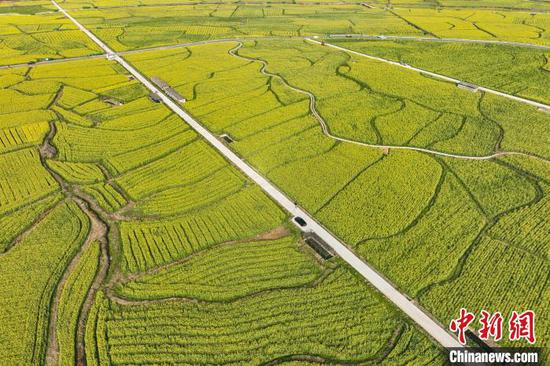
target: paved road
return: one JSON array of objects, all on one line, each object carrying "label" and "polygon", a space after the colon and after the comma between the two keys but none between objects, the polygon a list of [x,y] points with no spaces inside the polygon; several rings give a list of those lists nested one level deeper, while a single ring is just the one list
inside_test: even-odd
[{"label": "paved road", "polygon": [[528,43],[510,41],[490,40],[469,39],[457,38],[440,38],[428,37],[406,36],[380,35],[343,34],[329,34],[327,38],[333,38],[337,39],[341,38],[352,39],[381,40],[395,40],[418,41],[422,41],[446,43],[450,43],[454,42],[461,43],[490,44],[503,45],[507,46],[522,47],[550,50],[550,45],[540,45]]},{"label": "paved road", "polygon": [[95,55],[91,55],[75,57],[62,58],[42,61],[38,61],[33,63],[26,63],[12,64],[0,66],[0,70],[5,69],[17,68],[24,67],[26,68],[41,65],[76,61],[90,59],[105,58],[104,54]]},{"label": "paved road", "polygon": [[359,141],[348,139],[333,135],[330,131],[327,123],[317,110],[316,105],[316,98],[314,94],[306,90],[295,87],[291,85],[283,78],[280,75],[271,73],[267,71],[267,63],[263,60],[238,55],[236,51],[242,47],[242,42],[239,45],[228,52],[232,55],[250,61],[258,62],[262,64],[261,72],[267,76],[277,78],[289,88],[299,93],[306,95],[310,100],[309,108],[311,113],[317,120],[321,126],[323,133],[328,137],[340,141],[377,149],[406,150],[415,151],[429,154],[439,156],[462,159],[469,160],[488,160],[500,157],[513,155],[530,157],[550,164],[550,161],[538,156],[522,152],[506,151],[502,151],[488,155],[478,156],[473,156],[449,153],[418,147],[403,145],[387,145],[371,144]]},{"label": "paved road", "polygon": [[[435,78],[457,84],[460,83],[465,83],[471,85],[473,84],[441,74],[436,73],[406,64],[363,53],[339,46],[324,42],[324,45],[338,50],[375,60],[418,72],[431,76]],[[510,99],[531,105],[538,108],[550,110],[550,105],[534,101],[524,98],[505,93],[481,86],[477,85],[474,85],[478,90],[504,97]],[[308,38],[307,40],[310,42],[321,45],[323,43],[314,39]]]},{"label": "paved road", "polygon": [[308,224],[300,230],[313,232],[333,248],[336,253],[393,303],[444,347],[462,347],[458,340],[416,304],[395,288],[392,284],[356,255],[327,230],[313,219],[309,214],[299,207],[276,187],[238,156],[177,104],[164,94],[145,77],[119,55],[115,54],[109,47],[79,23],[53,0],[54,5],[108,54],[145,86],[151,91],[158,94],[161,99],[170,109],[184,120],[198,133],[245,174],[257,184],[273,199],[291,214],[302,217]]}]

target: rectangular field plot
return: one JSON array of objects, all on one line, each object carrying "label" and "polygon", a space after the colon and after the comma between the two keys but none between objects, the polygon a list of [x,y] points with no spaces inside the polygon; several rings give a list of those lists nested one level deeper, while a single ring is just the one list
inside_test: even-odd
[{"label": "rectangular field plot", "polygon": [[274,288],[279,289],[310,285],[328,270],[315,262],[307,255],[300,251],[295,238],[290,236],[281,239],[234,242],[216,246],[209,250],[201,251],[189,258],[159,267],[153,271],[127,283],[121,284],[117,289],[117,294],[124,298],[137,300],[142,299],[163,299],[175,296],[215,301],[226,301],[233,300]]},{"label": "rectangular field plot", "polygon": [[39,155],[35,149],[30,148],[0,155],[0,172],[2,172],[0,178],[0,214],[5,215],[21,206],[32,202],[59,190],[57,182],[41,167]]},{"label": "rectangular field plot", "polygon": [[[441,354],[429,344],[424,336],[399,320],[399,316],[366,289],[361,281],[343,268],[338,268],[311,284],[263,291],[254,296],[247,296],[228,302],[195,303],[175,299],[140,305],[131,301],[98,299],[94,314],[97,327],[89,329],[94,348],[100,358],[110,357],[116,363],[191,363],[214,359],[220,363],[233,363],[243,365],[255,365],[282,358],[289,353],[304,355],[296,360],[307,359],[314,354],[316,358],[338,360],[344,362],[355,360],[395,363],[412,361],[436,365],[442,363]],[[234,261],[219,256],[221,249],[204,254],[214,263],[203,276],[208,276],[210,271],[230,271],[233,264],[240,263],[244,271],[250,259],[234,252]],[[201,258],[195,257],[186,263],[162,273],[176,282],[179,275],[200,267]],[[177,291],[193,291],[198,286],[187,282]],[[283,286],[290,278],[283,274],[273,286]],[[144,284],[145,291],[155,297],[153,284]],[[231,275],[227,276],[227,291],[236,289],[231,287]],[[248,269],[238,281],[244,286]],[[252,286],[268,284],[265,278]],[[167,338],[171,339],[169,347],[163,346]],[[278,271],[267,276],[275,280]],[[380,352],[385,348],[390,352]]]}]

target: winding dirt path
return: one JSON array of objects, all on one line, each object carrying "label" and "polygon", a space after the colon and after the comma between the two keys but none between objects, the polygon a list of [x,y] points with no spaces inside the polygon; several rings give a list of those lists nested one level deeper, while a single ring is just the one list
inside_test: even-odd
[{"label": "winding dirt path", "polygon": [[79,206],[88,216],[92,222],[92,227],[91,234],[94,238],[91,242],[95,240],[99,241],[100,247],[100,253],[99,266],[93,281],[89,289],[83,304],[80,310],[77,327],[76,344],[76,360],[78,365],[86,365],[85,342],[85,327],[89,312],[92,306],[97,292],[106,278],[110,263],[108,248],[108,224],[102,221],[96,213],[88,208],[88,204],[81,199],[78,199]]},{"label": "winding dirt path", "polygon": [[[106,237],[107,233],[107,227],[88,207],[86,202],[79,198],[75,197],[74,200],[91,221],[89,233],[79,251],[73,258],[65,270],[62,277],[57,286],[54,298],[50,310],[51,314],[48,331],[48,343],[46,355],[46,365],[58,365],[59,347],[56,330],[59,305],[59,301],[61,297],[62,292],[69,277],[79,263],[83,254],[90,246],[93,242],[98,241],[103,245],[107,243]],[[81,342],[77,341],[77,345],[83,344],[83,337]],[[83,305],[82,310],[85,309]]]},{"label": "winding dirt path", "polygon": [[[339,141],[382,150],[386,149],[391,150],[407,150],[420,152],[445,157],[469,160],[488,160],[500,157],[514,155],[527,157],[539,160],[549,164],[550,161],[536,155],[521,152],[509,151],[501,151],[489,155],[479,156],[473,156],[449,153],[418,147],[398,145],[393,145],[371,144],[359,141],[343,138],[332,134],[327,123],[319,113],[316,106],[316,99],[315,95],[308,91],[291,85],[281,76],[267,71],[268,65],[266,61],[260,59],[239,55],[237,52],[243,45],[241,41],[237,46],[227,52],[232,56],[249,61],[260,63],[262,66],[260,72],[269,77],[278,78],[284,85],[293,90],[308,97],[310,101],[309,106],[310,112],[320,124],[323,134],[332,139]],[[319,42],[311,40],[314,42],[319,43]]]},{"label": "winding dirt path", "polygon": [[[90,227],[86,239],[66,268],[57,286],[51,303],[48,328],[48,338],[45,359],[47,365],[57,365],[59,357],[59,346],[56,331],[60,297],[70,275],[78,264],[85,250],[95,241],[100,242],[101,250],[100,265],[86,299],[80,310],[76,342],[78,365],[85,364],[84,343],[84,325],[96,292],[102,282],[109,267],[107,234],[110,225],[99,216],[105,217],[105,213],[87,197],[80,194],[77,187],[73,187],[47,165],[46,159],[56,158],[57,150],[52,142],[57,132],[55,122],[51,121],[49,124],[50,128],[43,142],[38,148],[41,163],[45,170],[56,180],[67,199],[74,200],[90,221]],[[61,87],[49,106],[54,105],[64,93]]]}]

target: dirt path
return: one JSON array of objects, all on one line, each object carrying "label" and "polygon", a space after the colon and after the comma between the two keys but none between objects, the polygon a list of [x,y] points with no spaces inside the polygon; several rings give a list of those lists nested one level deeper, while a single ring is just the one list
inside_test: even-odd
[{"label": "dirt path", "polygon": [[92,306],[97,292],[105,280],[109,268],[110,262],[107,233],[108,235],[108,225],[102,221],[96,213],[88,208],[88,204],[81,200],[79,205],[92,221],[92,228],[91,233],[95,232],[96,240],[98,240],[100,245],[100,253],[99,266],[93,281],[89,289],[86,297],[79,314],[76,339],[76,357],[77,365],[86,365],[85,342],[85,327],[89,312]]},{"label": "dirt path", "polygon": [[[43,142],[38,149],[42,166],[56,180],[67,199],[74,200],[90,221],[90,227],[87,237],[77,253],[71,260],[57,285],[50,309],[48,329],[48,340],[45,359],[47,365],[57,365],[59,356],[59,346],[56,331],[60,297],[67,280],[79,262],[86,249],[95,241],[99,241],[101,248],[100,266],[79,315],[79,323],[76,342],[77,348],[78,364],[85,364],[84,345],[84,325],[96,291],[104,279],[109,266],[108,257],[108,242],[107,235],[109,228],[109,224],[100,217],[101,208],[88,198],[79,194],[79,190],[69,184],[58,174],[47,166],[46,159],[56,158],[57,151],[52,142],[57,132],[55,122],[51,121],[50,129]],[[63,88],[60,88],[50,105],[54,105],[63,94]]]},{"label": "dirt path", "polygon": [[48,331],[48,343],[46,355],[46,365],[58,365],[59,348],[56,331],[59,303],[62,292],[69,277],[75,268],[79,263],[83,254],[90,246],[95,241],[99,241],[102,246],[107,243],[106,234],[107,236],[107,226],[89,209],[87,205],[82,199],[75,197],[74,200],[78,205],[87,215],[91,222],[90,229],[84,243],[78,252],[73,258],[65,270],[62,277],[57,286],[54,298],[50,310],[51,313]]}]

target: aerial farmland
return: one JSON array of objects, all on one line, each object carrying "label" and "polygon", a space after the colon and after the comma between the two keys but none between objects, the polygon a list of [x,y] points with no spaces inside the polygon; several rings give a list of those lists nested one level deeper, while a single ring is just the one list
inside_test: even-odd
[{"label": "aerial farmland", "polygon": [[501,357],[509,364],[550,365],[550,3],[543,0],[342,0],[267,1],[115,0],[7,0],[0,5],[0,366],[23,365],[286,365],[404,365],[493,364],[490,357]]}]

